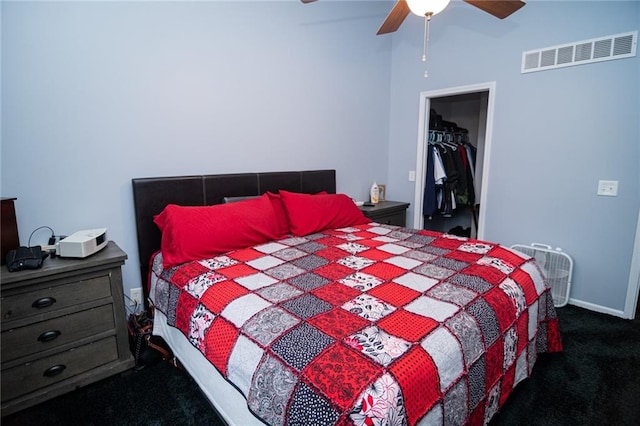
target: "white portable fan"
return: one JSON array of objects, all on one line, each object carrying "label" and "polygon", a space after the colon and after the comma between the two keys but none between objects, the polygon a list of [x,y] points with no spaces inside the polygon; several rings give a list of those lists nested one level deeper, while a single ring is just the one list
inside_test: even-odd
[{"label": "white portable fan", "polygon": [[552,249],[550,245],[535,243],[528,246],[518,244],[511,246],[511,248],[531,257],[535,258],[537,264],[543,272],[551,289],[551,292],[555,307],[563,307],[568,303],[573,269],[573,261],[571,257],[565,253],[560,248]]}]

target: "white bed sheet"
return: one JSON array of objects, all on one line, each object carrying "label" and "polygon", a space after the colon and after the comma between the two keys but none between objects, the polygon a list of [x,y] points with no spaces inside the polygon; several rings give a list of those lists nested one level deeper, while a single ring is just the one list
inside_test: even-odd
[{"label": "white bed sheet", "polygon": [[162,337],[173,350],[174,355],[178,358],[183,366],[200,388],[202,392],[215,408],[218,413],[229,426],[252,426],[257,425],[264,426],[264,424],[248,410],[246,401],[242,394],[235,387],[228,383],[206,358],[193,346],[179,330],[168,325],[165,314],[156,309],[154,313],[154,323],[153,334]]}]

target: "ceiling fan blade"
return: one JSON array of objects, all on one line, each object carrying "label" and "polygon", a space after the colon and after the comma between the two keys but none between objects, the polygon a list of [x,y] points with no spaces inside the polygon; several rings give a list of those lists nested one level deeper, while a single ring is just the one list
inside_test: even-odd
[{"label": "ceiling fan blade", "polygon": [[398,0],[394,6],[379,29],[377,35],[385,34],[389,33],[394,32],[398,29],[404,20],[410,12],[410,10],[405,0]]},{"label": "ceiling fan blade", "polygon": [[503,19],[515,12],[525,5],[525,1],[515,0],[464,0],[465,2],[470,4],[500,19]]},{"label": "ceiling fan blade", "polygon": [[310,3],[315,1],[317,0],[301,0],[303,4],[304,3]]}]

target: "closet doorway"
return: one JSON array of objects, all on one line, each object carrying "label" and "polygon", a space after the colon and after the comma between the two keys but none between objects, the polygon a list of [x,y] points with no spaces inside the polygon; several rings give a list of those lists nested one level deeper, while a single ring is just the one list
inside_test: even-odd
[{"label": "closet doorway", "polygon": [[[416,178],[413,222],[416,228],[429,229],[446,232],[453,228],[470,230],[470,237],[482,239],[486,212],[486,198],[488,187],[488,180],[495,97],[495,81],[479,84],[425,92],[421,92],[416,167]],[[431,153],[429,141],[434,135],[429,133],[430,110],[435,110],[445,121],[452,122],[467,131],[467,142],[475,148],[475,166],[473,180],[475,200],[472,206],[458,206],[451,216],[438,216],[437,213],[430,218],[423,215],[423,204],[427,173],[427,155]]]}]

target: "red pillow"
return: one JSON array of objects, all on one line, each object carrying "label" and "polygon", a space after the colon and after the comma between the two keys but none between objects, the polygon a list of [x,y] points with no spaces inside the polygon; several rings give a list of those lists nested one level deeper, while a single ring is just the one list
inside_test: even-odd
[{"label": "red pillow", "polygon": [[313,195],[290,192],[281,190],[279,193],[288,217],[289,225],[292,234],[296,236],[302,236],[325,230],[352,226],[371,222],[354,203],[352,199],[343,194],[319,194]]},{"label": "red pillow", "polygon": [[164,267],[171,267],[185,262],[207,258],[234,250],[260,244],[280,237],[276,218],[272,204],[267,195],[256,198],[232,203],[209,206],[180,206],[173,204],[168,204],[159,215],[155,216],[154,221],[162,232],[161,248]]},{"label": "red pillow", "polygon": [[279,231],[280,232],[280,236],[284,236],[290,233],[289,225],[286,213],[280,194],[270,193],[272,192],[267,192],[267,195],[272,202],[272,206],[274,210]]}]

